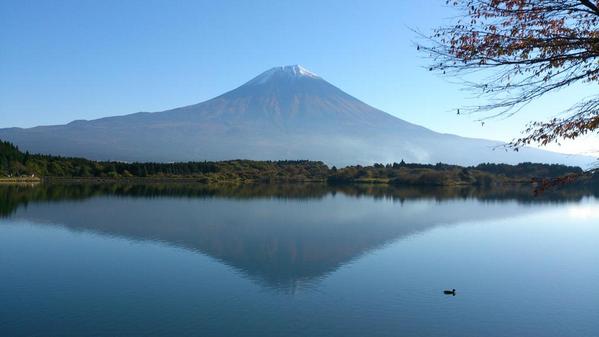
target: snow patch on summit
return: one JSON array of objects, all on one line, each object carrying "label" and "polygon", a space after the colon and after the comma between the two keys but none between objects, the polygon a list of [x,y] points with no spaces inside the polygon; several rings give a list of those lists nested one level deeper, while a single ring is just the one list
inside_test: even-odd
[{"label": "snow patch on summit", "polygon": [[281,66],[272,68],[264,72],[248,82],[247,81],[247,85],[254,85],[263,84],[276,77],[298,78],[303,77],[307,77],[316,79],[320,79],[320,77],[314,73],[305,68],[300,65],[289,65],[287,66]]},{"label": "snow patch on summit", "polygon": [[308,70],[300,65],[293,65],[291,69],[294,74],[296,75],[312,77],[318,78],[318,76],[314,73]]}]

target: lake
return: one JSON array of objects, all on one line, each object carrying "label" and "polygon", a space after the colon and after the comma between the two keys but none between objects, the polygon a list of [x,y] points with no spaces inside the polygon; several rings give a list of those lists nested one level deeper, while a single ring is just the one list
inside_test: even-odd
[{"label": "lake", "polygon": [[[331,187],[316,185],[217,187],[185,185],[40,185],[32,186],[0,186],[0,336],[422,336],[556,336],[599,337],[599,192],[590,189],[568,188],[533,197],[529,188],[495,190],[364,187]],[[456,288],[456,296],[444,295],[443,290]]]}]

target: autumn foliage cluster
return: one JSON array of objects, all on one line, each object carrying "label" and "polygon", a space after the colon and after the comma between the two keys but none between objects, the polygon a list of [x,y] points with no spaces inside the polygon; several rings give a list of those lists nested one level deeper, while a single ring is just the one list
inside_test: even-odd
[{"label": "autumn foliage cluster", "polygon": [[[484,103],[463,109],[464,112],[487,112],[484,118],[514,114],[530,102],[542,96],[572,85],[597,85],[599,80],[599,0],[452,0],[447,2],[448,6],[455,8],[460,14],[451,25],[436,29],[419,48],[433,59],[430,70],[465,78],[475,72],[479,74],[474,81],[466,81],[467,86],[479,95]],[[512,142],[512,146],[516,148],[532,143],[544,145],[564,139],[573,139],[585,134],[598,131],[599,125],[599,96],[585,97],[581,95],[579,103],[564,111],[553,111],[557,117],[547,121],[533,122],[525,129],[523,137]]]}]

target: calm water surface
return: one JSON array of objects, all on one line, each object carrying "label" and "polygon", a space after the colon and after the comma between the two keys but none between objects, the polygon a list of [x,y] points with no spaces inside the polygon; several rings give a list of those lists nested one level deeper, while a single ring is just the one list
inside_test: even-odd
[{"label": "calm water surface", "polygon": [[[0,336],[451,336],[556,336],[599,337],[599,200],[594,192],[575,190],[533,198],[528,191],[494,191],[398,190],[359,188],[330,189],[321,186],[255,187],[221,189],[187,186],[0,186]],[[457,288],[457,297],[442,295],[445,288]]]}]

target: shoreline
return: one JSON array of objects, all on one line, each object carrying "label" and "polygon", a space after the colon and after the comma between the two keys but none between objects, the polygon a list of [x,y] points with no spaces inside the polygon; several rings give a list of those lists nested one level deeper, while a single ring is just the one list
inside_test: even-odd
[{"label": "shoreline", "polygon": [[330,176],[322,179],[276,179],[260,178],[256,179],[235,177],[230,179],[219,177],[212,177],[208,176],[198,177],[177,176],[125,177],[67,177],[53,176],[39,177],[0,177],[0,184],[34,184],[45,183],[54,184],[58,183],[71,184],[128,184],[187,183],[209,185],[274,184],[324,184],[333,186],[354,185],[371,185],[404,187],[464,187],[468,186],[477,187],[489,187],[535,185],[533,178],[496,176],[491,181],[483,183],[479,181],[469,181],[450,179],[444,181],[434,180],[404,180],[385,178],[354,178],[340,180]]},{"label": "shoreline", "polygon": [[[47,184],[180,184],[219,185],[227,186],[234,185],[277,184],[322,184],[332,186],[364,185],[400,187],[481,187],[481,184],[462,182],[453,182],[448,184],[430,183],[423,182],[419,183],[398,183],[394,182],[390,179],[360,179],[340,181],[330,181],[326,179],[318,179],[290,180],[282,179],[278,180],[234,179],[223,180],[221,179],[211,179],[204,177],[91,177],[58,177],[51,176],[47,177],[14,177],[8,178],[4,177],[0,178],[0,184],[38,184],[42,183]],[[497,187],[520,186],[533,184],[530,180],[522,179],[507,180],[498,181],[491,185]]]},{"label": "shoreline", "polygon": [[41,183],[43,180],[37,177],[0,177],[0,184],[14,184],[33,183]]},{"label": "shoreline", "polygon": [[212,179],[204,177],[120,177],[116,178],[110,177],[44,177],[41,181],[45,183],[96,183],[100,184],[123,183],[189,183],[209,185],[215,185],[260,184],[273,184],[296,183],[326,183],[326,180],[265,180],[243,179],[230,179],[224,180],[220,179]]}]

